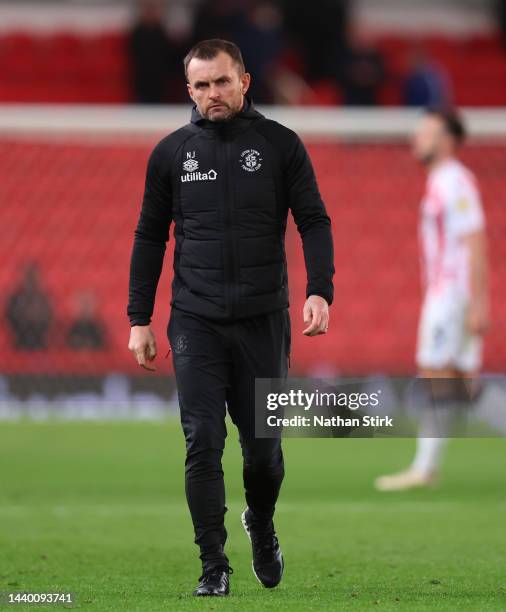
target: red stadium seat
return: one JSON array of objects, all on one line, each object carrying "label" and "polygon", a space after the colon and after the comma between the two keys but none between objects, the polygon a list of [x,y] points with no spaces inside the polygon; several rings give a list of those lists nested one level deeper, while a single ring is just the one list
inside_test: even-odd
[{"label": "red stadium seat", "polygon": [[[45,36],[38,36],[21,32],[14,32],[0,37],[0,70],[2,74],[0,85],[0,100],[36,102],[45,101],[115,103],[128,102],[130,97],[128,83],[128,60],[126,50],[126,32],[87,34],[75,34],[64,31]],[[483,105],[498,106],[506,104],[506,96],[504,88],[506,56],[499,36],[494,34],[458,39],[437,35],[415,40],[405,35],[395,33],[382,35],[376,42],[386,61],[388,77],[378,96],[382,105],[397,105],[401,103],[402,81],[408,69],[411,51],[414,44],[421,44],[428,50],[428,55],[446,69],[453,84],[456,102],[461,105],[479,106]],[[312,92],[302,103],[328,105],[340,105],[342,98],[339,90],[332,82],[311,82]],[[280,63],[299,73],[303,68],[300,57],[292,50],[288,50]]]}]

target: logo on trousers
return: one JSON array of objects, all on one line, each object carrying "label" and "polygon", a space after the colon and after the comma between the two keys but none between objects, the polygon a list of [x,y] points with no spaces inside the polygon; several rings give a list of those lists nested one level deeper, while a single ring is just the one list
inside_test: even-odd
[{"label": "logo on trousers", "polygon": [[188,346],[188,339],[186,335],[184,334],[180,334],[176,336],[173,349],[175,353],[179,354],[184,352],[187,350]]}]

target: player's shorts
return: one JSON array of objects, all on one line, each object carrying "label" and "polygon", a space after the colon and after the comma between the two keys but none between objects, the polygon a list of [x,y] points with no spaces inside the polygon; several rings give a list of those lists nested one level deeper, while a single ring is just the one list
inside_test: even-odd
[{"label": "player's shorts", "polygon": [[423,303],[419,322],[416,361],[419,368],[434,369],[452,368],[464,372],[473,372],[480,369],[482,361],[482,355],[483,341],[480,335],[470,334],[466,328],[466,315],[468,304],[466,299],[453,292],[449,291],[444,293],[427,293]]}]

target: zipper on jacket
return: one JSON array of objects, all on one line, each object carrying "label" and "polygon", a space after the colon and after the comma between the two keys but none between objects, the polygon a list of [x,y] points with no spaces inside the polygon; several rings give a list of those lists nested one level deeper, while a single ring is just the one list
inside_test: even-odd
[{"label": "zipper on jacket", "polygon": [[240,277],[240,262],[239,245],[234,226],[233,219],[233,215],[235,208],[235,196],[234,187],[232,179],[233,174],[231,161],[232,141],[227,139],[226,148],[226,161],[229,196],[228,201],[230,209],[230,217],[231,221],[230,230],[231,247],[230,254],[232,268],[231,281],[231,315],[233,316],[237,313],[239,305]]},{"label": "zipper on jacket", "polygon": [[235,279],[234,242],[233,217],[233,191],[230,173],[230,168],[229,164],[230,160],[229,150],[230,144],[226,132],[222,134],[220,145],[222,147],[224,162],[222,166],[224,170],[224,223],[225,227],[224,244],[224,265],[225,287],[225,301],[227,313],[231,318],[235,313],[235,290],[236,286]]}]

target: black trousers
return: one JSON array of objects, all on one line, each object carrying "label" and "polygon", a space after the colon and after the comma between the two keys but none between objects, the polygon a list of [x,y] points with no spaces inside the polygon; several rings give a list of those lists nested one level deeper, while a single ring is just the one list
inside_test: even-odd
[{"label": "black trousers", "polygon": [[226,408],[238,429],[243,458],[243,474],[246,502],[258,524],[269,523],[272,519],[284,474],[283,456],[280,439],[255,439],[254,402],[255,377],[270,377],[283,378],[287,376],[290,345],[290,317],[287,309],[232,322],[225,323],[213,321],[173,308],[168,327],[168,335],[171,347],[178,391],[182,425],[186,441],[185,484],[186,494],[195,532],[195,542],[200,548],[200,557],[205,569],[229,564],[224,550],[227,534],[224,523],[226,509],[224,480],[221,461],[227,432],[225,422]]}]

